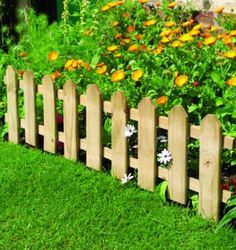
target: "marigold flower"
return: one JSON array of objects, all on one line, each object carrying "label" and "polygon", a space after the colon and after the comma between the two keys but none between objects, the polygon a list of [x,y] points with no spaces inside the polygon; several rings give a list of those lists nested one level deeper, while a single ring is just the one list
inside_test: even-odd
[{"label": "marigold flower", "polygon": [[164,26],[169,28],[174,26],[177,24],[173,21],[168,21],[170,22],[166,22],[165,21]]},{"label": "marigold flower", "polygon": [[124,18],[126,18],[130,17],[130,14],[129,13],[125,13],[121,16]]},{"label": "marigold flower", "polygon": [[135,44],[131,45],[128,49],[128,51],[133,52],[134,52],[138,51],[138,47],[139,48],[137,44]]},{"label": "marigold flower", "polygon": [[113,21],[112,23],[112,27],[117,27],[119,24],[119,22],[117,21]]},{"label": "marigold flower", "polygon": [[185,27],[183,28],[191,26],[193,24],[194,20],[190,19],[192,20],[185,21],[187,22],[182,23],[182,27]]},{"label": "marigold flower", "polygon": [[138,40],[141,40],[143,36],[143,34],[138,34],[134,37]]},{"label": "marigold flower", "polygon": [[139,81],[142,77],[144,73],[141,69],[137,69],[139,70],[134,70],[136,71],[132,72],[131,77],[131,79],[135,81]]},{"label": "marigold flower", "polygon": [[125,44],[127,44],[131,42],[131,39],[130,38],[126,38],[122,40]]},{"label": "marigold flower", "polygon": [[169,36],[172,31],[169,29],[165,29],[160,33],[160,37],[162,37]]},{"label": "marigold flower", "polygon": [[65,63],[64,68],[67,69],[71,67],[74,60],[72,59],[69,60]]},{"label": "marigold flower", "polygon": [[208,46],[212,45],[216,42],[217,38],[215,37],[208,37],[210,38],[206,38],[204,42],[204,44]]},{"label": "marigold flower", "polygon": [[229,35],[225,36],[222,37],[222,41],[223,41],[225,45],[230,46],[234,45],[233,44],[232,37]]},{"label": "marigold flower", "polygon": [[212,25],[211,26],[209,30],[210,32],[214,32],[218,30],[218,28],[216,26]]},{"label": "marigold flower", "polygon": [[83,64],[84,68],[85,68],[90,72],[92,69],[89,63],[85,62]]},{"label": "marigold flower", "polygon": [[121,57],[121,53],[117,53],[115,54],[114,55],[115,58],[120,58]]},{"label": "marigold flower", "polygon": [[195,36],[199,34],[201,32],[198,30],[190,30],[188,34],[192,36]]},{"label": "marigold flower", "polygon": [[158,105],[165,105],[166,104],[168,99],[167,96],[162,96],[158,98],[157,99],[156,101]]},{"label": "marigold flower", "polygon": [[147,2],[149,0],[138,0],[139,3],[143,4]]},{"label": "marigold flower", "polygon": [[53,61],[57,60],[58,56],[58,52],[54,51],[51,51],[48,55],[48,59],[52,61]]},{"label": "marigold flower", "polygon": [[83,34],[87,36],[89,36],[92,32],[92,30],[88,30],[83,33]]},{"label": "marigold flower", "polygon": [[181,33],[181,28],[179,27],[171,31],[172,34],[177,34]]},{"label": "marigold flower", "polygon": [[109,10],[111,7],[108,5],[106,5],[102,7],[101,10],[102,11],[104,12]]},{"label": "marigold flower", "polygon": [[99,66],[96,71],[97,74],[105,74],[107,71],[107,67],[108,69],[107,65],[103,64],[104,65]]},{"label": "marigold flower", "polygon": [[25,51],[21,51],[23,52],[20,52],[20,56],[22,57],[26,57],[27,55]]},{"label": "marigold flower", "polygon": [[177,3],[173,1],[174,2],[169,3],[167,7],[171,9],[173,9],[177,4]]},{"label": "marigold flower", "polygon": [[108,3],[108,6],[113,7],[111,8],[116,7],[123,4],[125,2],[121,1],[118,1],[114,2]]},{"label": "marigold flower", "polygon": [[56,79],[60,77],[61,73],[58,71],[54,71],[51,75],[52,79],[56,80]]},{"label": "marigold flower", "polygon": [[128,34],[129,33],[131,33],[135,30],[135,26],[133,25],[129,25],[127,29]]},{"label": "marigold flower", "polygon": [[183,43],[181,41],[177,40],[173,42],[170,46],[174,48],[183,46]]},{"label": "marigold flower", "polygon": [[161,43],[165,43],[164,44],[169,42],[170,41],[168,37],[164,37],[161,39]]},{"label": "marigold flower", "polygon": [[123,34],[119,33],[115,35],[115,39],[118,39],[116,40],[121,39],[122,35]]},{"label": "marigold flower", "polygon": [[200,36],[204,38],[208,38],[211,37],[211,34],[207,32],[203,33],[201,33]]},{"label": "marigold flower", "polygon": [[222,14],[222,13],[224,9],[224,7],[219,7],[217,8],[213,11],[217,14]]},{"label": "marigold flower", "polygon": [[155,25],[156,24],[156,20],[154,19],[150,19],[152,20],[145,21],[143,24],[145,27]]},{"label": "marigold flower", "polygon": [[193,41],[193,37],[189,34],[185,34],[181,36],[180,35],[179,40],[182,42],[189,42]]},{"label": "marigold flower", "polygon": [[114,72],[111,77],[112,82],[118,82],[124,79],[125,77],[125,72],[122,70],[118,70]]},{"label": "marigold flower", "polygon": [[179,87],[181,87],[186,84],[187,84],[188,80],[188,76],[186,75],[178,75],[175,80],[175,84]]},{"label": "marigold flower", "polygon": [[229,34],[231,35],[229,36],[233,36],[231,37],[236,36],[236,30],[231,30]]},{"label": "marigold flower", "polygon": [[224,57],[229,58],[231,59],[236,58],[236,51],[232,50],[231,50],[229,51],[228,51],[224,53]]},{"label": "marigold flower", "polygon": [[118,46],[117,45],[113,45],[109,47],[108,46],[107,51],[112,52],[116,51],[118,48]]},{"label": "marigold flower", "polygon": [[202,24],[197,24],[199,25],[196,25],[191,29],[196,30],[200,30],[202,28]]},{"label": "marigold flower", "polygon": [[227,83],[225,84],[236,87],[236,77],[234,77],[232,78],[225,82]]}]

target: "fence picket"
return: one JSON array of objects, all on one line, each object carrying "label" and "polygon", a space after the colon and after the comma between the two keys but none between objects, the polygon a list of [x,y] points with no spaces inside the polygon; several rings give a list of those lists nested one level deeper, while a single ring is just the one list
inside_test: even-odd
[{"label": "fence picket", "polygon": [[127,148],[128,150],[127,140],[124,135],[124,131],[125,127],[127,124],[127,103],[123,93],[120,91],[116,91],[112,96],[111,101],[112,109],[112,175],[120,179],[124,178],[124,174],[127,174],[128,166],[128,153]]},{"label": "fence picket", "polygon": [[168,118],[168,149],[171,153],[172,159],[171,165],[169,169],[168,180],[168,189],[169,195],[171,200],[178,202],[182,204],[186,204],[187,200],[187,189],[188,185],[187,180],[187,157],[188,123],[188,116],[183,107],[178,105],[179,106],[175,106],[170,110]]},{"label": "fence picket", "polygon": [[221,128],[219,120],[213,115],[207,115],[201,122],[200,156],[199,177],[200,188],[199,195],[199,211],[204,217],[211,218],[217,221],[219,219],[220,205],[222,192],[220,187],[221,169],[221,161],[222,141]]},{"label": "fence picket", "polygon": [[37,138],[38,130],[37,132],[36,112],[36,85],[34,81],[34,77],[32,73],[28,71],[24,73],[23,77],[24,95],[25,115],[25,142],[33,146],[37,146]]},{"label": "fence picket", "polygon": [[8,116],[7,114],[8,128],[8,140],[13,143],[18,144],[20,139],[19,136],[19,129],[20,125],[19,114],[18,101],[18,97],[19,83],[17,79],[16,71],[12,66],[8,66],[6,72],[6,74],[4,80],[7,87],[7,108]]},{"label": "fence picket", "polygon": [[142,188],[152,191],[154,190],[156,182],[157,170],[156,163],[157,165],[156,158],[156,146],[157,128],[157,124],[156,113],[155,108],[150,98],[144,97],[138,105],[139,116],[138,131],[138,160],[139,164],[138,171],[138,185]]},{"label": "fence picket", "polygon": [[52,79],[50,75],[45,75],[42,80],[43,86],[43,103],[44,123],[44,133],[45,131],[44,138],[44,150],[51,153],[56,153],[57,133],[56,112],[56,92],[53,79]]},{"label": "fence picket", "polygon": [[63,108],[64,140],[64,154],[65,158],[73,160],[77,160],[78,158],[79,145],[78,122],[78,99],[77,88],[75,84],[71,81],[69,80],[64,84],[63,89],[63,101],[64,99]]},{"label": "fence picket", "polygon": [[98,88],[95,84],[89,86],[86,93],[87,99],[86,118],[87,148],[86,161],[86,165],[93,168],[97,170],[101,170],[102,164],[102,137],[101,133],[102,129],[102,100],[100,92]]}]

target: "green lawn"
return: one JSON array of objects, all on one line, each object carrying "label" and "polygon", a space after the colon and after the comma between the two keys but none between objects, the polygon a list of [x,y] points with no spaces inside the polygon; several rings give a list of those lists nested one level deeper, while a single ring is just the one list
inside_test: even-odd
[{"label": "green lawn", "polygon": [[107,174],[90,170],[81,164],[65,160],[61,157],[54,156],[20,146],[0,142],[0,249],[8,250],[13,249],[89,249],[132,249],[136,250],[171,249],[236,249],[236,232],[225,228],[221,229],[218,233],[214,233],[215,225],[212,223],[192,214],[190,210],[173,205],[163,205],[159,200],[156,192],[152,193],[140,189],[132,183],[125,185]]}]

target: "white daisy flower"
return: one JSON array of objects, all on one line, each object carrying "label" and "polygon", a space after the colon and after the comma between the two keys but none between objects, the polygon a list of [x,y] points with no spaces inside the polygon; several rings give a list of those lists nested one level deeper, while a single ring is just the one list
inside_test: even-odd
[{"label": "white daisy flower", "polygon": [[160,135],[158,138],[161,143],[166,143],[167,141],[167,137],[166,136]]},{"label": "white daisy flower", "polygon": [[126,137],[131,137],[134,133],[138,132],[137,131],[133,125],[128,124],[125,128],[124,131],[125,138]]},{"label": "white daisy flower", "polygon": [[165,149],[160,153],[158,155],[159,158],[158,159],[159,162],[165,164],[169,163],[172,159],[171,154],[167,149]]},{"label": "white daisy flower", "polygon": [[133,178],[134,178],[131,174],[130,172],[127,177],[126,173],[125,175],[124,173],[124,177],[121,181],[123,185],[124,184],[126,183]]}]

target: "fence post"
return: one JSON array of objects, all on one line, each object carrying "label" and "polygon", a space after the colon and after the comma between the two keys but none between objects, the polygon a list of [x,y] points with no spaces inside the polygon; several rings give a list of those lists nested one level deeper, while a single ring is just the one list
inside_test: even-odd
[{"label": "fence post", "polygon": [[102,128],[102,100],[100,92],[98,88],[95,84],[93,84],[88,87],[86,94],[87,99],[86,112],[86,137],[87,142],[86,146],[87,150],[86,155],[86,165],[93,168],[97,170],[101,170],[102,164],[102,138],[101,134]]},{"label": "fence post", "polygon": [[112,110],[112,175],[120,179],[124,178],[124,174],[127,174],[128,168],[128,153],[127,148],[128,150],[127,140],[124,135],[124,131],[125,127],[127,124],[127,103],[124,94],[120,91],[116,91],[112,96],[111,100]]},{"label": "fence post", "polygon": [[19,119],[18,98],[19,82],[18,82],[15,69],[11,66],[7,66],[6,74],[4,80],[6,85],[7,93],[7,113],[8,133],[8,140],[13,143],[18,144],[19,144],[19,131],[20,123]]},{"label": "fence post", "polygon": [[219,219],[220,205],[222,193],[220,186],[221,174],[221,159],[222,143],[222,139],[221,128],[219,120],[213,115],[208,114],[201,122],[200,151],[199,181],[200,182],[199,201],[199,212],[205,217],[214,219],[216,221]]},{"label": "fence post", "polygon": [[138,127],[138,160],[139,164],[138,171],[138,185],[142,188],[152,191],[154,190],[156,182],[157,171],[156,152],[157,127],[156,111],[154,106],[150,98],[144,97],[138,105],[139,116]]},{"label": "fence post", "polygon": [[64,102],[63,103],[63,109],[64,131],[64,154],[65,158],[73,160],[77,160],[78,158],[79,149],[78,126],[78,101],[77,88],[75,84],[71,81],[69,80],[64,84],[63,89],[64,96],[63,98]]},{"label": "fence post", "polygon": [[44,150],[49,152],[51,153],[55,153],[56,151],[57,135],[56,112],[56,92],[53,79],[52,79],[50,75],[45,75],[42,80],[43,86],[43,102],[44,122]]},{"label": "fence post", "polygon": [[188,116],[186,112],[183,107],[178,105],[173,107],[170,111],[168,117],[168,149],[172,157],[172,161],[170,165],[168,177],[168,190],[171,201],[172,200],[182,204],[186,204],[187,200],[187,190],[188,186],[187,179],[187,160],[188,126]]},{"label": "fence post", "polygon": [[25,116],[25,142],[33,146],[37,146],[37,137],[38,131],[37,133],[36,113],[36,86],[34,80],[34,78],[32,72],[25,72],[23,76],[24,96]]}]

